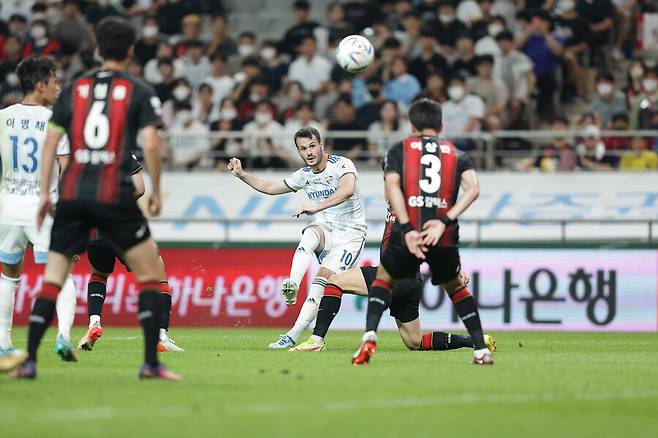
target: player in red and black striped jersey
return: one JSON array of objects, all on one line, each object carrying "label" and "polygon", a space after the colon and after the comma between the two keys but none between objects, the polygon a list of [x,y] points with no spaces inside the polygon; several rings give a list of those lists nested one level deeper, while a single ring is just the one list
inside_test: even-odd
[{"label": "player in red and black striped jersey", "polygon": [[125,73],[134,51],[135,31],[124,18],[107,17],[96,25],[96,38],[100,55],[105,59],[101,70],[76,80],[62,92],[54,106],[43,151],[41,174],[41,194],[37,220],[38,227],[53,207],[48,193],[57,143],[64,134],[68,135],[71,147],[71,158],[60,185],[60,196],[55,212],[48,257],[43,284],[32,310],[28,339],[28,359],[13,375],[17,378],[36,378],[37,348],[54,314],[55,300],[72,266],[74,256],[84,251],[92,228],[96,228],[112,240],[134,272],[140,285],[138,316],[144,332],[145,362],[139,373],[140,378],[161,378],[177,380],[181,377],[168,371],[158,360],[157,347],[161,310],[159,298],[160,274],[156,246],[150,235],[148,224],[134,198],[135,187],[131,179],[132,151],[136,149],[138,132],[142,138],[145,160],[151,176],[152,192],[149,201],[149,212],[156,217],[160,211],[160,147],[157,129],[160,123],[160,103],[153,88]]},{"label": "player in red and black striped jersey", "polygon": [[[421,99],[410,106],[409,117],[413,131],[413,136],[392,147],[387,154],[385,165],[385,178],[386,196],[397,217],[397,221],[392,227],[389,242],[381,256],[381,263],[369,294],[366,331],[351,363],[357,365],[367,364],[376,349],[376,333],[382,314],[391,304],[393,288],[397,281],[415,276],[421,263],[427,262],[432,273],[432,284],[440,284],[448,293],[474,344],[474,364],[493,364],[491,353],[486,347],[476,302],[466,286],[466,276],[462,273],[458,248],[458,226],[457,217],[471,205],[479,195],[479,186],[476,173],[469,158],[453,145],[438,138],[442,128],[442,114],[440,104],[427,99]],[[457,198],[461,187],[462,196]]]}]

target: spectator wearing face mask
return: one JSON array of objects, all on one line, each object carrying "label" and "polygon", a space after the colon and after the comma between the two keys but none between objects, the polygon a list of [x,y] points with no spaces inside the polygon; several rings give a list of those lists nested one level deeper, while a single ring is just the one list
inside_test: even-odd
[{"label": "spectator wearing face mask", "polygon": [[381,78],[375,75],[368,78],[366,82],[367,89],[370,99],[364,104],[357,109],[357,119],[365,126],[369,126],[374,122],[380,118],[380,108],[384,101],[386,100],[383,95],[383,84]]},{"label": "spectator wearing face mask", "polygon": [[466,25],[457,19],[455,12],[455,7],[452,0],[439,0],[437,10],[437,17],[428,23],[428,28],[434,29],[437,40],[442,48],[442,53],[447,56],[451,54],[454,50],[457,35],[461,34],[467,30]]},{"label": "spectator wearing face mask", "polygon": [[238,117],[242,122],[246,122],[254,117],[255,110],[258,104],[262,102],[267,102],[273,115],[277,113],[277,108],[272,105],[268,103],[269,98],[269,83],[265,77],[261,75],[253,79],[248,86],[248,93],[238,102]]},{"label": "spectator wearing face mask", "polygon": [[651,125],[651,119],[654,113],[658,111],[658,73],[656,69],[652,69],[645,72],[642,82],[642,92],[633,97],[630,112],[630,121],[631,129],[648,129]]},{"label": "spectator wearing face mask", "polygon": [[234,75],[240,71],[244,62],[249,59],[256,59],[257,51],[257,43],[256,34],[252,32],[242,32],[238,38],[237,54],[233,55],[228,58],[228,74]]},{"label": "spectator wearing face mask", "polygon": [[169,100],[163,103],[162,110],[162,120],[165,127],[169,128],[174,124],[176,115],[176,108],[181,106],[178,104],[185,103],[189,104],[191,109],[192,93],[192,89],[189,82],[184,77],[178,77],[174,82],[172,92],[172,99]]},{"label": "spectator wearing face mask", "polygon": [[223,54],[216,52],[211,56],[212,69],[212,73],[203,80],[203,83],[210,85],[213,90],[214,101],[217,106],[227,97],[230,96],[235,86],[235,80],[227,74],[226,60]]},{"label": "spectator wearing face mask", "polygon": [[614,76],[608,72],[600,72],[597,78],[596,87],[596,95],[590,108],[590,112],[594,113],[599,119],[600,126],[606,127],[614,114],[619,113],[627,112],[626,99],[622,91],[615,88]]},{"label": "spectator wearing face mask", "polygon": [[585,99],[588,95],[587,76],[584,69],[588,52],[589,25],[587,21],[578,15],[576,11],[576,0],[559,0],[557,7],[559,14],[555,20],[555,25],[554,34],[564,41],[564,49],[562,55],[562,59],[566,66],[571,80],[575,87],[577,95]]},{"label": "spectator wearing face mask", "polygon": [[500,54],[500,49],[496,40],[496,36],[500,33],[506,30],[506,24],[505,20],[502,16],[496,15],[491,18],[485,29],[483,29],[484,34],[476,38],[476,42],[474,46],[474,52],[477,56],[488,55],[496,56]]},{"label": "spectator wearing face mask", "polygon": [[48,23],[44,20],[36,20],[31,23],[29,34],[29,39],[23,49],[22,57],[25,58],[32,54],[57,56],[61,55],[61,44],[56,40],[51,38],[48,31]]},{"label": "spectator wearing face mask", "polygon": [[180,167],[189,171],[200,164],[205,155],[210,149],[209,132],[208,127],[198,120],[193,117],[192,108],[189,102],[176,102],[175,109],[175,120],[169,131],[169,146],[172,156],[172,162],[175,167]]},{"label": "spectator wearing face mask", "polygon": [[618,160],[613,156],[607,153],[604,143],[600,140],[600,129],[595,125],[589,125],[584,127],[583,134],[584,139],[582,143],[577,146],[578,165],[581,169],[593,171],[610,170],[616,167]]},{"label": "spectator wearing face mask", "polygon": [[447,92],[449,100],[442,104],[443,112],[443,123],[444,131],[455,137],[455,145],[460,148],[466,150],[472,150],[475,144],[469,140],[459,139],[459,134],[461,134],[481,131],[481,125],[486,113],[486,108],[484,103],[480,97],[474,94],[469,93],[464,77],[458,75],[451,78]]},{"label": "spectator wearing face mask", "polygon": [[620,163],[620,170],[627,171],[654,171],[658,169],[658,155],[656,152],[648,150],[649,141],[643,137],[634,137],[631,141],[631,150],[623,154]]},{"label": "spectator wearing face mask", "polygon": [[[212,148],[213,164],[215,169],[221,171],[227,171],[227,165],[230,157],[235,157],[244,161],[247,156],[244,146],[240,138],[212,138]],[[240,131],[243,125],[237,118],[237,109],[233,100],[228,97],[221,102],[218,120],[211,123],[210,128],[211,132],[219,132]]]},{"label": "spectator wearing face mask", "polygon": [[158,24],[155,16],[149,16],[144,19],[142,28],[141,29],[141,38],[135,42],[134,48],[135,58],[138,62],[144,65],[150,60],[156,57],[158,50],[158,46],[161,40],[160,37]]},{"label": "spectator wearing face mask", "polygon": [[260,57],[263,63],[263,73],[268,79],[270,86],[271,93],[277,93],[281,88],[288,71],[289,66],[280,59],[275,41],[269,40],[263,42],[260,52]]},{"label": "spectator wearing face mask", "polygon": [[271,104],[267,101],[261,101],[256,106],[253,120],[245,125],[243,129],[245,136],[245,143],[248,152],[252,159],[252,166],[259,169],[276,168],[286,168],[288,165],[289,156],[284,150],[282,146],[284,140],[284,131],[282,125],[274,120],[274,110]]}]

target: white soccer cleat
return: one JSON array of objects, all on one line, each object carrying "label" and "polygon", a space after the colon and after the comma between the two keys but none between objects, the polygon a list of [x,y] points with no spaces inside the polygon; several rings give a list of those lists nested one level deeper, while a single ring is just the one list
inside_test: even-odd
[{"label": "white soccer cleat", "polygon": [[158,344],[157,348],[159,352],[184,352],[184,349],[183,349],[178,346],[177,346],[175,342],[169,338],[165,338],[167,339],[161,339]]},{"label": "white soccer cleat", "polygon": [[295,305],[297,301],[298,285],[290,279],[287,279],[282,282],[281,288],[283,296],[287,305],[290,306]]},{"label": "white soccer cleat", "polygon": [[281,335],[280,339],[276,342],[270,343],[268,346],[269,349],[289,349],[295,346],[296,344],[295,342],[290,336],[286,335]]}]

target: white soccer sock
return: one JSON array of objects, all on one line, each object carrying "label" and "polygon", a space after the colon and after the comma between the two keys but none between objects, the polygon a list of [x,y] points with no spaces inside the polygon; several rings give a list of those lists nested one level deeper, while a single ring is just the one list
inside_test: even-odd
[{"label": "white soccer sock", "polygon": [[56,304],[56,308],[58,320],[58,335],[62,335],[67,341],[70,341],[70,331],[74,321],[76,306],[76,288],[72,276],[68,275],[66,280],[57,298]]},{"label": "white soccer sock", "polygon": [[91,328],[96,325],[101,325],[101,319],[100,315],[90,315],[89,320],[89,328]]},{"label": "white soccer sock", "polygon": [[296,342],[304,331],[312,322],[316,318],[318,311],[320,301],[326,285],[327,279],[320,277],[316,277],[313,281],[309,290],[308,296],[302,307],[299,315],[292,329],[286,334],[289,336]]},{"label": "white soccer sock", "polygon": [[160,328],[159,331],[159,341],[162,342],[166,341],[168,339],[167,330],[163,328]]},{"label": "white soccer sock", "polygon": [[290,274],[290,279],[295,282],[296,285],[299,286],[315,255],[315,251],[318,247],[320,243],[320,238],[316,231],[309,228],[307,228],[304,232],[293,257]]},{"label": "white soccer sock", "polygon": [[7,349],[13,347],[11,339],[11,333],[13,318],[15,295],[20,283],[20,278],[13,278],[0,274],[0,348]]}]

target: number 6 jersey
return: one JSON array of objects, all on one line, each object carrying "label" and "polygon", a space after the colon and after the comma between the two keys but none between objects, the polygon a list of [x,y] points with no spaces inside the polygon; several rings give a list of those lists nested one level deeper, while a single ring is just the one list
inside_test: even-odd
[{"label": "number 6 jersey", "polygon": [[[462,172],[474,168],[472,160],[464,153],[448,142],[442,141],[434,137],[423,136],[421,137],[411,137],[393,146],[389,151],[386,158],[384,169],[386,173],[393,172],[401,175],[401,188],[404,195],[406,210],[411,223],[417,231],[421,231],[424,223],[430,220],[437,219],[447,213],[457,200]],[[439,246],[457,246],[459,241],[458,224],[456,223],[447,227],[440,240]]]},{"label": "number 6 jersey", "polygon": [[71,151],[71,161],[63,176],[60,188],[61,201],[82,200],[111,204],[134,202],[134,187],[131,180],[132,170],[132,152],[137,149],[137,133],[148,125],[160,125],[160,102],[151,86],[120,71],[103,70],[78,79],[63,90],[54,106],[50,126],[68,134]]},{"label": "number 6 jersey", "polygon": [[[46,135],[48,122],[53,111],[43,106],[29,105],[19,103],[0,110],[0,160],[2,164],[2,177],[0,181],[0,224],[9,225],[34,226],[40,193],[40,164],[42,149]],[[57,156],[69,155],[69,145],[67,140],[64,136],[58,145]],[[57,191],[57,177],[51,183],[50,192],[55,199]],[[55,163],[55,175],[59,174],[57,162]]]}]

